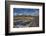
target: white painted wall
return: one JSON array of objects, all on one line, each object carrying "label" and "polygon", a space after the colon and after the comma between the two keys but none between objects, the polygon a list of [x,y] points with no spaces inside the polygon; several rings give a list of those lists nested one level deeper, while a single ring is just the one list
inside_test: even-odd
[{"label": "white painted wall", "polygon": [[[0,36],[5,36],[5,0],[0,0]],[[28,1],[28,2],[44,2],[45,3],[45,6],[46,6],[46,0],[16,0],[16,1]],[[46,36],[46,33],[45,34],[28,34],[28,35],[14,35],[14,36]],[[45,7],[45,16],[46,16],[46,7]],[[46,24],[45,24],[45,27],[46,27]],[[15,1],[15,0],[14,1]],[[45,17],[46,18],[46,17]],[[46,20],[46,19],[45,20]],[[45,32],[46,32],[46,31]]]}]

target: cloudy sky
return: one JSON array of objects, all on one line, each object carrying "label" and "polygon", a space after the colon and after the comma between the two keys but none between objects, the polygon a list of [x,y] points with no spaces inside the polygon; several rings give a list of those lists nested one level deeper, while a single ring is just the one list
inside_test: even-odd
[{"label": "cloudy sky", "polygon": [[35,9],[23,8],[14,8],[13,10],[14,14],[13,12],[14,16],[21,15],[27,15],[38,16],[39,14],[39,9]]}]

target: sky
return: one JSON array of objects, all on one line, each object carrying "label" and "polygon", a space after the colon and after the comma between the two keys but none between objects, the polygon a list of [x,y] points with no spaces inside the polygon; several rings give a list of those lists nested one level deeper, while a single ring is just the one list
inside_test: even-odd
[{"label": "sky", "polygon": [[14,8],[13,10],[13,14],[14,16],[21,15],[26,15],[37,16],[39,15],[39,9],[33,9],[29,8],[31,9],[27,8]]}]

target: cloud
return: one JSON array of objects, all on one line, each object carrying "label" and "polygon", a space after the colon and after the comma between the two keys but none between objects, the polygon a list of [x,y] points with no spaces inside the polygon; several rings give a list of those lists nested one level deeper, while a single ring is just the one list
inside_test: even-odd
[{"label": "cloud", "polygon": [[21,13],[19,14],[17,15],[24,15]]},{"label": "cloud", "polygon": [[36,16],[40,15],[39,14],[38,10],[37,12],[36,10],[35,12],[30,15]]},{"label": "cloud", "polygon": [[19,13],[13,13],[14,17],[15,16]]},{"label": "cloud", "polygon": [[13,16],[20,15],[27,15],[38,16],[39,14],[39,10],[34,10],[36,9],[31,10],[30,8],[30,11],[28,10],[29,11],[25,10],[21,10],[21,11],[17,9],[18,10],[13,13],[15,15]]}]

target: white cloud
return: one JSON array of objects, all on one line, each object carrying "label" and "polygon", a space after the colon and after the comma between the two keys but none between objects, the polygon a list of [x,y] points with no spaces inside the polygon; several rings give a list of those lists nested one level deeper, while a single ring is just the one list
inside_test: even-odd
[{"label": "white cloud", "polygon": [[33,13],[30,15],[37,16],[39,15],[39,12],[37,11]]},{"label": "white cloud", "polygon": [[39,11],[36,11],[32,13],[25,12],[23,13],[14,13],[14,15],[27,15],[38,16],[39,15]]},{"label": "white cloud", "polygon": [[19,14],[17,15],[24,15],[21,13]]},{"label": "white cloud", "polygon": [[14,13],[14,15],[17,15],[17,13]]}]

